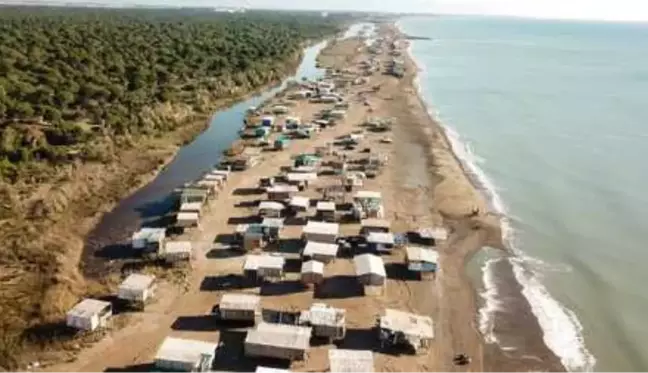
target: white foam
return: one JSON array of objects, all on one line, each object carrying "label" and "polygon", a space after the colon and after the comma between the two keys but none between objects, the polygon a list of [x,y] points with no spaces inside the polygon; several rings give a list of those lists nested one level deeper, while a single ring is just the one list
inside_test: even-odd
[{"label": "white foam", "polygon": [[[567,371],[592,371],[596,361],[595,357],[587,350],[582,333],[583,328],[573,311],[569,310],[552,297],[546,288],[540,281],[540,274],[534,271],[531,267],[547,267],[546,263],[536,258],[529,257],[515,245],[514,229],[511,225],[506,206],[503,202],[494,184],[478,165],[486,161],[475,156],[469,143],[463,141],[457,131],[443,122],[442,125],[453,151],[476,187],[486,196],[491,211],[501,216],[502,239],[515,255],[506,259],[511,263],[515,277],[522,287],[522,294],[530,304],[532,312],[538,321],[543,333],[543,341],[560,359]],[[514,347],[501,345],[494,332],[494,313],[503,306],[499,299],[494,270],[497,258],[486,261],[483,267],[483,279],[485,290],[480,294],[484,301],[484,305],[479,312],[479,327],[487,342],[499,344],[502,349],[509,350]],[[422,75],[426,74],[424,67],[414,56],[412,49],[414,43],[410,42],[407,52],[416,65],[419,72],[415,84],[418,93],[423,97],[420,81]],[[428,103],[428,111],[431,116],[438,119],[440,115]],[[402,30],[401,24],[396,25]]]}]

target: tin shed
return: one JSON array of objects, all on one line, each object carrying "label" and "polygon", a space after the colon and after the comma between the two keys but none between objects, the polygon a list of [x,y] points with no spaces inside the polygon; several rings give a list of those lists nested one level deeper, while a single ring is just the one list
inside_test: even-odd
[{"label": "tin shed", "polygon": [[157,369],[164,371],[179,372],[206,372],[211,370],[216,352],[217,344],[208,342],[170,337],[166,337],[156,354],[154,362]]},{"label": "tin shed", "polygon": [[375,372],[373,352],[368,350],[357,350],[335,349],[330,349],[328,353],[329,357],[330,373],[343,373],[366,372]]},{"label": "tin shed", "polygon": [[416,272],[436,272],[438,264],[438,252],[432,249],[414,246],[408,246],[406,249],[406,258],[409,270]]},{"label": "tin shed", "polygon": [[145,227],[134,233],[131,240],[133,249],[134,249],[146,252],[158,252],[163,245],[164,241],[166,237],[166,228],[151,228]]},{"label": "tin shed", "polygon": [[335,243],[337,239],[339,232],[339,224],[335,223],[322,222],[312,221],[308,221],[306,225],[303,229],[303,237],[306,241],[310,241],[328,243]]},{"label": "tin shed", "polygon": [[284,204],[279,202],[273,201],[262,201],[258,207],[258,215],[264,217],[277,218],[281,217],[281,213],[285,208]]},{"label": "tin shed", "polygon": [[310,327],[306,327],[284,324],[261,323],[253,330],[248,331],[245,341],[244,349],[246,356],[257,357],[265,357],[292,360],[303,360],[307,351],[310,346],[310,339],[312,330]]},{"label": "tin shed", "polygon": [[261,300],[260,296],[251,294],[235,294],[229,293],[223,295],[220,301],[218,309],[220,318],[224,320],[256,321],[257,317],[261,316]]},{"label": "tin shed", "polygon": [[371,254],[362,254],[354,257],[354,262],[356,274],[359,283],[366,286],[379,286],[385,284],[386,274],[384,263],[381,257]]},{"label": "tin shed", "polygon": [[386,309],[384,315],[380,317],[379,322],[381,345],[389,344],[392,345],[405,344],[409,345],[417,352],[422,348],[427,348],[434,338],[433,318],[393,309]]},{"label": "tin shed", "polygon": [[77,304],[70,310],[66,313],[66,325],[73,328],[86,331],[93,331],[99,328],[106,327],[112,315],[112,306],[110,302],[102,301],[96,299],[86,298]]},{"label": "tin shed", "polygon": [[129,302],[143,309],[146,302],[152,297],[153,297],[156,289],[156,281],[155,276],[133,273],[128,276],[120,285],[118,289],[118,298]]},{"label": "tin shed", "polygon": [[192,243],[189,241],[167,241],[162,255],[165,260],[170,263],[186,260],[190,260],[192,255]]},{"label": "tin shed", "polygon": [[301,282],[306,285],[313,284],[319,284],[323,281],[324,271],[324,263],[314,260],[310,260],[302,263],[301,270]]},{"label": "tin shed", "polygon": [[313,336],[328,338],[331,340],[337,340],[344,339],[346,332],[346,309],[335,308],[323,303],[314,303],[309,310],[302,311],[300,314],[299,321],[300,325],[307,325],[313,327]]},{"label": "tin shed", "polygon": [[305,258],[308,258],[319,261],[323,263],[328,263],[336,258],[339,246],[335,243],[334,244],[312,241],[308,241],[305,246],[302,252],[302,256]]},{"label": "tin shed", "polygon": [[244,272],[246,276],[256,279],[282,279],[284,274],[285,257],[278,255],[260,254],[262,255],[248,255],[245,260],[244,267]]}]

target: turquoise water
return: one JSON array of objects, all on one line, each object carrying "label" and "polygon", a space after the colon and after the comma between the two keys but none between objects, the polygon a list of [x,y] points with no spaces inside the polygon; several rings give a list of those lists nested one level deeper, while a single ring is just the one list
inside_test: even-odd
[{"label": "turquoise water", "polygon": [[[469,17],[433,17],[401,20],[401,27],[410,34],[428,36],[434,40],[413,42],[412,53],[423,70],[420,77],[421,90],[442,121],[459,135],[466,154],[461,154],[493,194],[493,207],[506,212],[511,230],[510,243],[521,257],[513,261],[518,279],[543,329],[545,342],[571,370],[589,369],[593,363],[596,370],[648,370],[648,292],[643,288],[647,275],[646,225],[648,218],[648,167],[644,164],[648,153],[648,25],[549,21]],[[486,283],[497,274],[487,272]]]}]

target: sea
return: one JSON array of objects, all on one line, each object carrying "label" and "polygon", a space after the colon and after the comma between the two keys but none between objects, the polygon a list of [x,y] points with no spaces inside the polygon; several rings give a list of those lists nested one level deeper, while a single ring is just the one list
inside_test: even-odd
[{"label": "sea", "polygon": [[489,200],[493,210],[503,215],[504,240],[515,255],[505,257],[487,249],[470,264],[481,299],[478,324],[486,339],[510,351],[525,348],[521,331],[497,327],[517,317],[515,301],[527,301],[541,329],[543,340],[569,371],[648,371],[648,291],[643,287],[648,279],[648,252],[646,243],[648,228],[648,103],[648,24],[612,23],[467,16],[405,17],[398,24],[407,34],[431,38],[412,41],[410,52],[418,63],[420,91],[434,116],[444,125],[454,149],[475,182]]}]

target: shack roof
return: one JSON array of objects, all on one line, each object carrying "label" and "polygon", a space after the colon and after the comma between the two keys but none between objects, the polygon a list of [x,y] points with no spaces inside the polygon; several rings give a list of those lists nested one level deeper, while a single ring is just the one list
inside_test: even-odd
[{"label": "shack roof", "polygon": [[107,307],[111,307],[111,303],[109,302],[99,300],[90,298],[86,298],[80,302],[75,305],[72,309],[67,312],[67,316],[73,316],[83,318],[89,318],[95,315],[100,313]]},{"label": "shack roof", "polygon": [[259,366],[257,366],[255,372],[256,373],[287,373],[292,371],[285,369],[274,368]]},{"label": "shack roof", "polygon": [[255,310],[259,309],[261,304],[261,300],[260,296],[251,294],[243,294],[225,293],[221,298],[219,305],[219,309],[236,310]]},{"label": "shack roof", "polygon": [[179,212],[177,215],[176,219],[179,221],[186,221],[195,222],[199,221],[199,214],[194,212]]},{"label": "shack roof", "polygon": [[306,225],[303,229],[303,234],[313,234],[334,235],[338,236],[339,228],[339,224],[335,223],[322,222],[312,221],[308,221]]},{"label": "shack roof", "polygon": [[310,256],[317,255],[335,257],[338,251],[338,244],[321,243],[321,242],[308,241],[305,246],[303,252],[303,256]]},{"label": "shack roof", "polygon": [[180,211],[184,211],[189,212],[198,211],[202,210],[203,204],[200,202],[184,202],[186,203],[182,203],[180,207]]},{"label": "shack roof", "polygon": [[227,176],[223,174],[214,174],[213,172],[203,176],[202,180],[211,180],[221,182],[225,181],[227,178]]},{"label": "shack roof", "polygon": [[381,193],[380,192],[372,191],[359,191],[354,195],[354,199],[381,199],[382,197]]},{"label": "shack roof", "polygon": [[152,285],[155,280],[155,276],[133,273],[128,276],[119,286],[119,290],[140,291],[146,290]]},{"label": "shack roof", "polygon": [[300,165],[302,166],[298,166],[292,167],[293,174],[294,173],[314,173],[317,171],[317,167],[316,166]]},{"label": "shack roof", "polygon": [[144,227],[138,231],[133,234],[132,239],[135,240],[145,240],[150,242],[159,241],[165,238],[166,234],[166,228],[154,228]]},{"label": "shack roof", "polygon": [[312,328],[285,324],[274,324],[262,322],[255,329],[248,331],[245,341],[246,344],[252,344],[268,346],[272,346],[280,348],[306,350],[309,348]]},{"label": "shack roof", "polygon": [[442,240],[446,240],[448,236],[448,233],[446,229],[441,227],[438,227],[434,228],[423,228],[419,229],[418,233],[421,238],[428,239]]},{"label": "shack roof", "polygon": [[156,355],[155,360],[159,360],[190,363],[198,363],[204,353],[214,357],[217,348],[217,344],[213,343],[195,340],[176,338],[170,337],[166,337],[162,344],[159,348]]},{"label": "shack roof", "polygon": [[421,338],[430,339],[434,338],[434,332],[433,321],[431,317],[419,315],[393,309],[385,309],[385,315],[380,317],[380,328],[401,332],[407,336],[417,336]]},{"label": "shack roof", "polygon": [[214,175],[220,175],[225,176],[226,179],[230,174],[230,171],[226,170],[214,169],[210,171],[209,174]]},{"label": "shack roof", "polygon": [[336,210],[336,206],[334,202],[328,201],[318,201],[316,207],[317,210],[320,211],[334,211]]},{"label": "shack roof", "polygon": [[309,310],[302,311],[300,315],[300,320],[307,320],[311,325],[324,326],[333,326],[335,327],[344,326],[346,322],[346,309],[336,308],[323,303],[314,303]]},{"label": "shack roof", "polygon": [[307,273],[314,273],[323,274],[324,270],[324,264],[321,262],[313,260],[309,260],[311,261],[303,262],[301,268],[301,272],[302,274]]},{"label": "shack roof", "polygon": [[285,259],[283,256],[275,255],[263,254],[258,255],[247,255],[245,261],[244,266],[244,270],[255,271],[261,268],[270,268],[283,269],[285,263]]},{"label": "shack roof", "polygon": [[310,206],[310,200],[308,197],[300,196],[293,196],[291,199],[289,204],[292,206],[307,208]]},{"label": "shack roof", "polygon": [[258,207],[259,210],[280,210],[278,211],[285,209],[285,207],[282,203],[274,201],[261,201]]},{"label": "shack roof", "polygon": [[334,373],[371,372],[375,372],[374,363],[373,352],[368,350],[357,350],[335,349],[329,349],[329,358],[330,372]]},{"label": "shack roof", "polygon": [[282,218],[266,218],[268,217],[264,218],[261,224],[262,227],[271,228],[278,228],[280,229],[284,227],[284,219]]},{"label": "shack roof", "polygon": [[299,191],[298,187],[293,185],[283,184],[277,184],[273,186],[268,188],[267,189],[267,193],[295,193]]},{"label": "shack roof", "polygon": [[361,226],[364,228],[379,228],[388,229],[390,228],[391,224],[388,220],[371,218],[369,219],[363,219],[361,222]]},{"label": "shack roof", "polygon": [[368,243],[379,244],[391,245],[395,244],[395,242],[394,235],[391,233],[377,232],[370,232],[367,237],[366,239]]},{"label": "shack roof", "polygon": [[369,274],[374,274],[378,275],[382,277],[386,277],[386,273],[384,263],[381,257],[371,254],[362,254],[354,257],[354,262],[356,274],[358,276]]},{"label": "shack roof", "polygon": [[406,249],[406,255],[407,261],[416,262],[437,263],[438,259],[438,252],[434,250],[416,246],[407,246]]},{"label": "shack roof", "polygon": [[286,179],[290,182],[311,181],[317,180],[318,176],[317,173],[313,172],[292,172],[294,173],[290,173],[286,174]]},{"label": "shack roof", "polygon": [[192,249],[192,243],[189,241],[166,241],[164,249],[165,254],[172,254],[191,253]]}]

